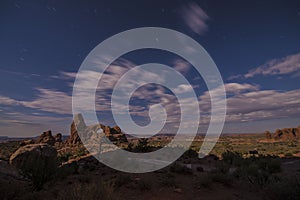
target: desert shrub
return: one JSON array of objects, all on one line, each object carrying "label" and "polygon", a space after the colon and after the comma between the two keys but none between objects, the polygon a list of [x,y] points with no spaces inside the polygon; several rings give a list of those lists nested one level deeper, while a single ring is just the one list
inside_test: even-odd
[{"label": "desert shrub", "polygon": [[138,182],[137,188],[141,191],[146,191],[151,189],[152,188],[152,184],[150,180],[144,179],[142,179],[139,181]]},{"label": "desert shrub", "polygon": [[198,152],[196,152],[196,151],[192,149],[188,149],[183,155],[183,157],[190,158],[198,158]]},{"label": "desert shrub", "polygon": [[18,141],[8,141],[10,142],[0,143],[0,160],[6,160],[8,161],[10,157],[19,147],[20,142]]},{"label": "desert shrub", "polygon": [[137,152],[149,152],[150,150],[150,148],[148,138],[142,138],[138,140],[138,144],[135,146],[134,151]]},{"label": "desert shrub", "polygon": [[267,186],[264,191],[264,198],[268,200],[289,200],[300,199],[300,181],[295,177],[285,177],[275,181],[274,181]]},{"label": "desert shrub", "polygon": [[58,158],[58,162],[61,163],[66,162],[73,156],[71,152],[64,152],[66,153],[59,154],[57,160]]},{"label": "desert shrub", "polygon": [[211,175],[211,179],[214,183],[215,182],[222,184],[224,186],[228,186],[228,187],[233,185],[234,180],[233,176],[227,174],[221,173],[212,173]]},{"label": "desert shrub", "polygon": [[56,172],[55,177],[57,180],[66,178],[67,176],[78,173],[78,167],[79,167],[77,162],[70,162],[72,163],[65,164],[57,168]]},{"label": "desert shrub", "polygon": [[45,144],[32,144],[30,145],[22,146],[11,156],[10,161],[11,166],[15,167],[23,176],[31,180],[33,186],[36,191],[42,189],[43,184],[54,177],[58,166],[57,159],[57,152],[55,148],[49,145]]},{"label": "desert shrub", "polygon": [[243,159],[242,155],[240,153],[236,152],[226,151],[227,152],[223,152],[222,155],[222,160],[227,163],[231,165],[240,165]]},{"label": "desert shrub", "polygon": [[168,172],[164,175],[166,176],[163,176],[160,182],[160,185],[164,187],[176,187],[176,183],[174,175]]},{"label": "desert shrub", "polygon": [[86,183],[75,183],[72,187],[72,188],[68,190],[64,190],[58,198],[60,200],[70,200],[68,199],[77,200],[93,200],[97,199],[106,200],[114,200],[118,199],[114,193],[114,188],[112,184],[105,183],[101,181],[100,182]]},{"label": "desert shrub", "polygon": [[131,153],[133,151],[134,147],[133,143],[129,143],[125,149],[126,150],[130,151]]},{"label": "desert shrub", "polygon": [[197,185],[195,186],[202,188],[202,187],[205,188],[211,188],[213,183],[211,176],[207,175],[203,175],[205,176],[202,176],[197,179],[195,184]]},{"label": "desert shrub", "polygon": [[160,185],[164,187],[176,187],[176,183],[174,178],[171,178],[167,179],[165,178],[160,181]]},{"label": "desert shrub", "polygon": [[130,176],[126,175],[118,175],[114,181],[114,186],[116,187],[120,187],[129,183],[131,180]]},{"label": "desert shrub", "polygon": [[289,152],[284,154],[286,158],[287,157],[292,157],[293,155],[293,154]]},{"label": "desert shrub", "polygon": [[269,175],[271,175],[265,171],[260,170],[257,165],[251,165],[248,167],[244,168],[245,173],[244,174],[250,183],[256,185],[262,186],[269,182],[269,178],[270,179]]},{"label": "desert shrub", "polygon": [[260,186],[264,186],[268,184],[273,180],[276,178],[275,173],[277,173],[281,172],[281,163],[275,159],[266,157],[261,157],[257,158],[253,158],[245,159],[245,163],[234,172],[234,176],[240,178],[248,180],[251,184]]},{"label": "desert shrub", "polygon": [[232,186],[234,182],[234,178],[232,175],[228,174],[226,174],[218,172],[214,171],[216,172],[211,172],[205,175],[198,177],[195,183],[197,187],[204,188],[210,188],[212,187],[214,183],[218,183],[222,185],[227,187],[231,187]]},{"label": "desert shrub", "polygon": [[46,182],[50,180],[54,177],[57,168],[57,164],[58,163],[50,161],[52,162],[48,162],[46,165],[42,165],[38,162],[36,162],[40,164],[37,164],[35,169],[32,171],[31,175],[31,179],[33,183],[35,189],[40,190]]},{"label": "desert shrub", "polygon": [[176,163],[170,166],[170,172],[181,174],[191,174],[192,172],[192,170],[183,165],[181,165]]},{"label": "desert shrub", "polygon": [[227,174],[229,172],[230,166],[230,165],[224,162],[219,162],[215,164],[215,169],[212,171],[215,173]]},{"label": "desert shrub", "polygon": [[75,155],[74,153],[74,157],[80,157],[86,155],[87,153],[86,149],[83,147],[78,147],[76,150]]},{"label": "desert shrub", "polygon": [[260,170],[264,171],[270,174],[278,173],[281,172],[281,162],[279,160],[270,158],[263,157],[257,160],[257,164]]}]

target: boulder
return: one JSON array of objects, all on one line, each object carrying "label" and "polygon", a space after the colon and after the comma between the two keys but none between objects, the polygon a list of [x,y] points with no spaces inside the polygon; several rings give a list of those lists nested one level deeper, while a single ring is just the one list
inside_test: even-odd
[{"label": "boulder", "polygon": [[14,167],[18,169],[23,175],[31,179],[35,188],[37,189],[41,189],[44,183],[55,175],[57,167],[57,152],[55,148],[47,144],[30,144],[19,148],[15,153],[11,155],[10,160],[10,164]]},{"label": "boulder", "polygon": [[43,143],[48,144],[53,146],[55,143],[55,139],[52,135],[52,134],[51,130],[47,130],[49,131],[43,132],[35,141],[35,143],[38,144]]}]

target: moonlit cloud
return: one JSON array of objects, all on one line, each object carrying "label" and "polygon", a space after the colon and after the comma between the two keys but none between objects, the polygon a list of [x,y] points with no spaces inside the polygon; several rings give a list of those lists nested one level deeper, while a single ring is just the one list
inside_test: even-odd
[{"label": "moonlit cloud", "polygon": [[187,62],[181,59],[176,59],[178,60],[173,61],[173,65],[172,65],[174,69],[181,73],[185,74],[188,73],[191,67],[190,63]]},{"label": "moonlit cloud", "polygon": [[7,97],[0,96],[0,103],[1,105],[12,106],[23,106],[29,108],[37,109],[38,110],[43,111],[60,114],[72,114],[71,109],[71,96],[63,92],[47,89],[38,88],[37,91],[39,92],[38,97],[31,101],[27,101],[17,100]]},{"label": "moonlit cloud", "polygon": [[[236,122],[253,121],[271,119],[277,119],[291,117],[300,117],[300,100],[299,98],[300,94],[300,90],[285,91],[267,90],[259,90],[258,86],[247,84],[229,83],[225,85],[226,92],[229,96],[227,99],[227,111],[226,122]],[[208,91],[199,97],[201,111],[205,113],[210,113],[210,93],[218,92],[218,88],[216,90],[209,92]]]},{"label": "moonlit cloud", "polygon": [[200,35],[202,35],[207,32],[208,28],[207,24],[206,24],[209,19],[209,17],[206,13],[198,4],[194,3],[190,3],[190,4],[182,8],[182,17],[187,26],[194,32]]},{"label": "moonlit cloud", "polygon": [[1,96],[0,97],[0,104],[3,105],[16,105],[20,104],[20,102],[16,100],[9,97]]},{"label": "moonlit cloud", "polygon": [[35,100],[31,101],[22,101],[21,104],[26,107],[31,108],[33,108],[44,111],[51,112],[59,114],[72,114],[71,109],[71,105],[72,99],[71,101],[71,96],[63,92],[54,90],[38,88],[39,94],[37,98]]},{"label": "moonlit cloud", "polygon": [[229,81],[230,80],[241,78],[251,78],[257,75],[269,76],[282,75],[287,75],[292,74],[292,77],[295,77],[300,76],[300,53],[296,54],[295,54],[284,57],[283,58],[273,59],[269,61],[264,64],[259,66],[256,68],[252,69],[247,73],[243,75],[240,74],[229,77]]}]

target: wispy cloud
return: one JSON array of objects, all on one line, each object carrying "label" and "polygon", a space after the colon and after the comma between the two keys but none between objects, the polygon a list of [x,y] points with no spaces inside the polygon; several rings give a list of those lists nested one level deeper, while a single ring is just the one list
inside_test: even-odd
[{"label": "wispy cloud", "polygon": [[36,88],[39,93],[37,97],[31,101],[27,101],[17,100],[9,97],[1,96],[0,97],[0,103],[1,105],[14,106],[23,106],[29,108],[37,109],[38,110],[43,111],[60,114],[72,114],[71,109],[71,96],[66,93],[60,91],[50,90],[51,89]]},{"label": "wispy cloud", "polygon": [[269,61],[268,61],[264,64],[248,71],[248,72],[249,73],[236,75],[229,77],[229,80],[231,80],[239,78],[251,78],[257,75],[269,76],[280,75],[285,75],[292,74],[292,77],[300,76],[300,53],[298,53],[281,58],[273,59]]},{"label": "wispy cloud", "polygon": [[71,110],[71,106],[72,98],[71,96],[64,92],[53,90],[48,89],[38,88],[39,94],[37,98],[35,100],[31,101],[22,101],[21,104],[26,107],[31,108],[33,108],[44,111],[51,112],[59,114],[72,114]]},{"label": "wispy cloud", "polygon": [[[234,122],[253,121],[271,119],[276,119],[292,117],[300,117],[300,102],[299,98],[300,94],[300,90],[285,91],[267,90],[259,90],[258,86],[249,84],[229,83],[225,84],[225,88],[228,95],[227,102],[227,111],[226,122]],[[218,92],[218,88],[216,90],[208,92],[208,91],[199,97],[201,110],[205,113],[210,113],[210,93]]]},{"label": "wispy cloud", "polygon": [[209,16],[206,13],[198,4],[194,3],[191,3],[186,6],[182,8],[182,10],[181,14],[184,21],[189,28],[194,32],[200,35],[202,35],[207,32],[208,28],[207,21],[209,20]]},{"label": "wispy cloud", "polygon": [[0,96],[0,104],[3,105],[19,105],[20,103],[20,102],[16,100],[9,97],[4,96]]},{"label": "wispy cloud", "polygon": [[187,62],[181,59],[177,59],[173,61],[172,64],[173,68],[181,73],[185,74],[188,73],[191,67],[190,63]]}]

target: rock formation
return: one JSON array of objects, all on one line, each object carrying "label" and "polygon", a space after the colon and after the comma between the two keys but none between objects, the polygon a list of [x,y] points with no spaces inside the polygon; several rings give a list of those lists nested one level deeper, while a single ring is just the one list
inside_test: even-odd
[{"label": "rock formation", "polygon": [[103,126],[102,124],[101,128],[106,137],[108,137],[111,142],[128,142],[126,137],[124,133],[123,134],[119,126],[115,126],[112,128],[109,126]]},{"label": "rock formation", "polygon": [[100,134],[98,131],[102,129],[102,133],[112,142],[116,143],[123,142],[127,142],[127,139],[125,135],[118,126],[111,127],[100,124],[88,126],[87,127],[85,123],[82,115],[80,114],[79,114],[75,116],[74,120],[71,125],[70,136],[67,140],[67,144],[80,144],[82,143],[80,138],[78,134],[78,129],[83,135],[81,136],[87,137],[83,140],[88,140],[93,137]]},{"label": "rock formation", "polygon": [[274,138],[276,140],[281,140],[285,141],[290,140],[300,139],[300,126],[296,127],[298,128],[288,128],[278,129],[272,134],[268,131],[265,132],[266,137],[267,139],[271,139]]},{"label": "rock formation", "polygon": [[60,143],[62,142],[62,134],[61,133],[57,133],[54,137],[55,138],[55,142]]},{"label": "rock formation", "polygon": [[78,133],[77,129],[85,131],[84,130],[86,129],[86,125],[83,118],[81,114],[79,114],[75,116],[74,120],[71,125],[70,132],[70,136],[67,140],[67,144],[80,144],[82,143],[78,134]]},{"label": "rock formation", "polygon": [[42,133],[35,141],[36,145],[37,144],[43,143],[48,144],[52,146],[55,144],[55,139],[52,135],[52,134],[51,130],[49,130],[47,131]]}]

